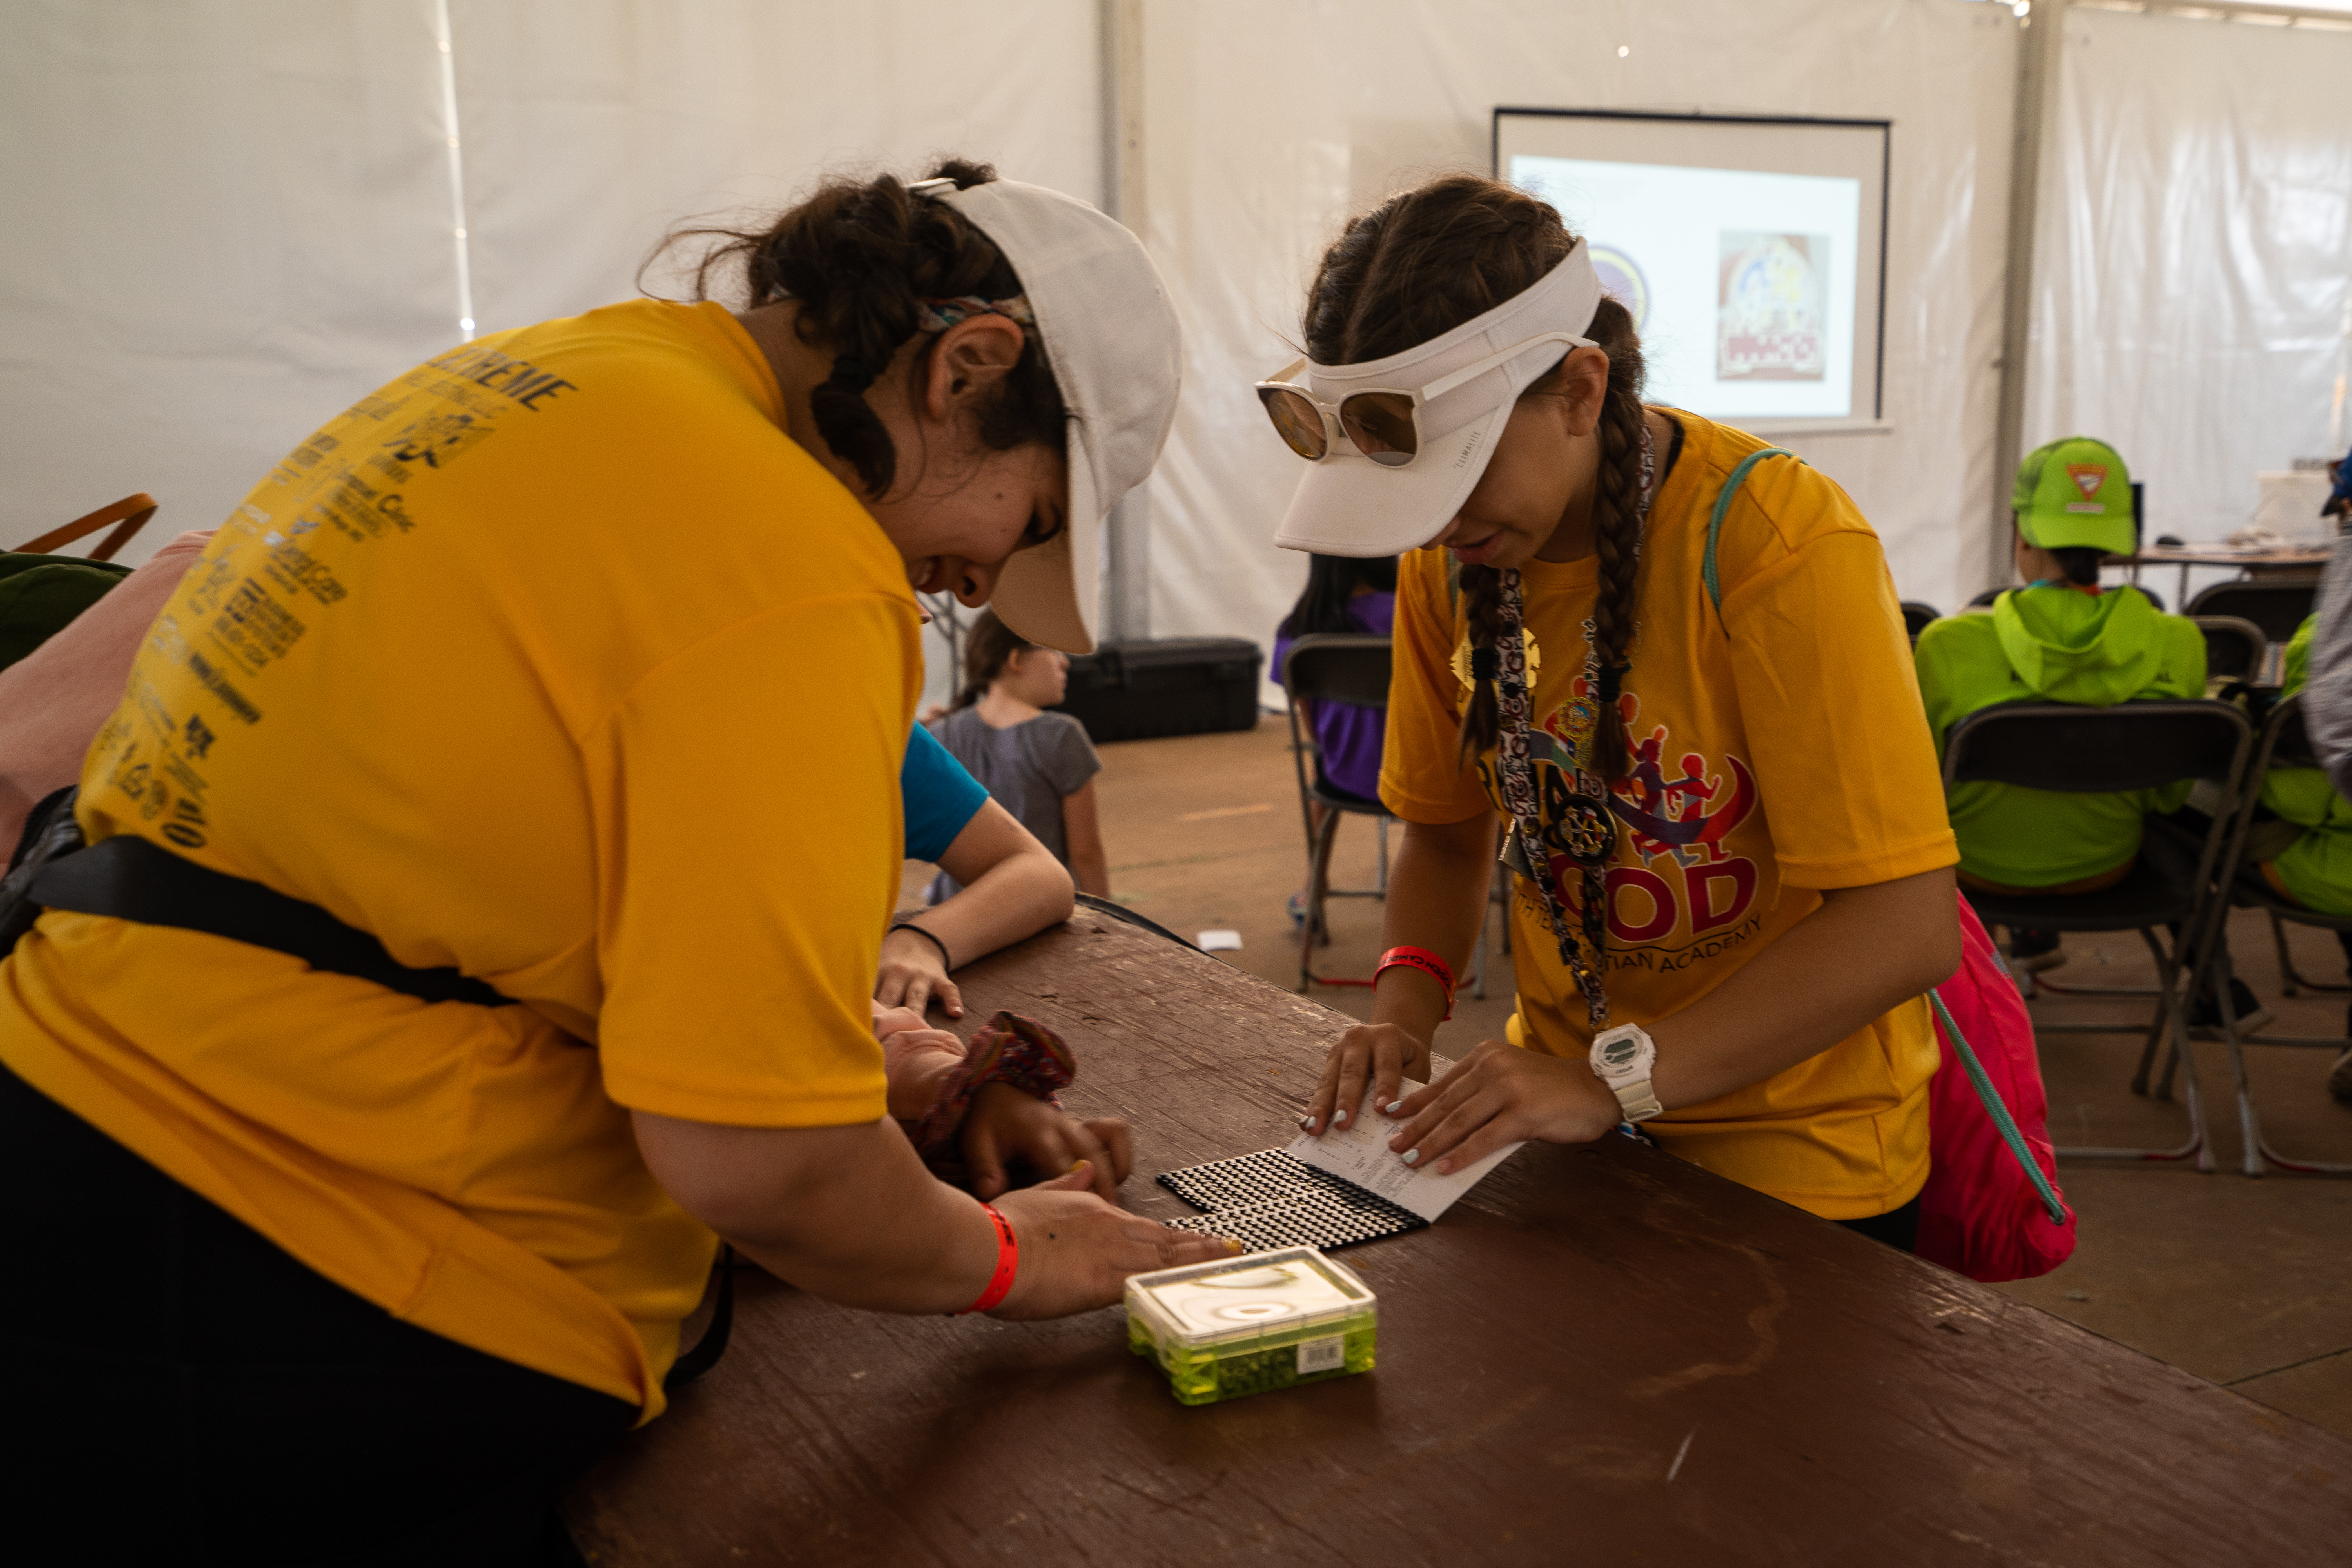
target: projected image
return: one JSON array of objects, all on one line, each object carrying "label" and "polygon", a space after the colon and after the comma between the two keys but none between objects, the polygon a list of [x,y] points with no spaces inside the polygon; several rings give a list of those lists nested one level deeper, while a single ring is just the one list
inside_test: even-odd
[{"label": "projected image", "polygon": [[1841,419],[1854,412],[1856,261],[1860,253],[1861,184],[1852,178],[1658,163],[1619,163],[1515,153],[1507,162],[1509,179],[1557,206],[1571,229],[1587,239],[1604,289],[1634,314],[1649,368],[1649,397],[1711,417]]},{"label": "projected image", "polygon": [[1826,374],[1826,334],[1822,283],[1831,243],[1828,236],[1725,231],[1720,237],[1719,313],[1715,371],[1718,381],[1750,379],[1822,381]]},{"label": "projected image", "polygon": [[1647,331],[1650,286],[1638,263],[1629,255],[1610,246],[1591,245],[1590,254],[1604,292],[1625,306],[1633,317],[1637,334]]}]

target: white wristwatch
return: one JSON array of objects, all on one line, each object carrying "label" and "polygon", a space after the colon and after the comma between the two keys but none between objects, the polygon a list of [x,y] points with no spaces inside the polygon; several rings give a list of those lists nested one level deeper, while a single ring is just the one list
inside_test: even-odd
[{"label": "white wristwatch", "polygon": [[1594,1039],[1588,1058],[1592,1072],[1615,1094],[1627,1121],[1635,1123],[1661,1115],[1664,1108],[1656,1097],[1651,1085],[1657,1053],[1652,1037],[1639,1025],[1623,1025],[1605,1030]]}]

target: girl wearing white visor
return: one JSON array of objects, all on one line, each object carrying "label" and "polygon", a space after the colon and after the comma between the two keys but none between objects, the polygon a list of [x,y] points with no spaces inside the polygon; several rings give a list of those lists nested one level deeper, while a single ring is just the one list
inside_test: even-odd
[{"label": "girl wearing white visor", "polygon": [[482,338],[403,373],[323,426],[255,488],[165,603],[81,774],[79,851],[64,850],[31,885],[44,912],[0,966],[0,1175],[17,1198],[0,1217],[0,1330],[42,1437],[8,1466],[5,1499],[23,1562],[186,1563],[575,1563],[551,1504],[570,1476],[622,1431],[656,1415],[720,1239],[808,1292],[880,1311],[1045,1317],[1108,1304],[1129,1272],[1224,1254],[1104,1202],[1109,1183],[1063,1147],[1045,1183],[986,1205],[933,1177],[893,1118],[922,1116],[940,1048],[886,1057],[869,995],[901,871],[899,773],[920,681],[917,588],[989,601],[1030,640],[1084,651],[1102,517],[1151,467],[1174,411],[1181,342],[1165,290],[1134,237],[1080,201],[956,163],[929,182],[836,181],[721,252],[748,274],[740,306],[638,300]]},{"label": "girl wearing white visor", "polygon": [[[1911,1245],[1928,1160],[1926,1088],[1939,1058],[1924,993],[1958,967],[1954,845],[1895,595],[1876,536],[1835,483],[1786,455],[1742,465],[1766,444],[1737,429],[1642,402],[1643,360],[1633,323],[1551,206],[1489,180],[1455,175],[1422,187],[1354,220],[1322,260],[1306,310],[1307,360],[1259,388],[1276,426],[1309,467],[1276,538],[1290,549],[1370,556],[1403,552],[1381,799],[1408,826],[1391,884],[1372,1020],[1338,1040],[1304,1121],[1317,1132],[1372,1105],[1407,1161],[1447,1172],[1516,1139],[1582,1142],[1630,1120],[1695,1163],[1900,1246]],[[1480,922],[1495,863],[1499,817],[1515,889],[1517,1008],[1507,1044],[1487,1040],[1440,1081],[1412,1092]],[[1736,482],[1710,561],[1708,534],[1718,498]]]}]

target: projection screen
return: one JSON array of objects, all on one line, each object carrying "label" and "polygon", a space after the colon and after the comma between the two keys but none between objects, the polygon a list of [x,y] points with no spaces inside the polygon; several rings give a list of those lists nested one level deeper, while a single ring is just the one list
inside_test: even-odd
[{"label": "projection screen", "polygon": [[1498,107],[1494,115],[1493,151],[1497,177],[1549,200],[1590,244],[1605,287],[1634,313],[1648,363],[1648,398],[1768,434],[1876,427],[1881,420],[1886,202],[1891,122]]}]

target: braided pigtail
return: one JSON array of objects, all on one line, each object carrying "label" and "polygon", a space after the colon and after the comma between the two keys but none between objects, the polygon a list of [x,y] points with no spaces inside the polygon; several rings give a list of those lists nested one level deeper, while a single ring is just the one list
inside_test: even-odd
[{"label": "braided pigtail", "polygon": [[1603,780],[1615,781],[1629,770],[1632,749],[1619,699],[1630,666],[1636,632],[1637,582],[1643,529],[1642,453],[1644,416],[1641,397],[1645,366],[1629,312],[1613,299],[1603,299],[1590,333],[1609,355],[1610,370],[1599,428],[1601,455],[1593,505],[1599,578],[1593,613],[1593,648],[1600,683],[1594,765]]},{"label": "braided pigtail", "polygon": [[[885,495],[898,477],[898,455],[887,428],[866,399],[867,389],[888,374],[908,341],[925,336],[913,363],[919,376],[937,336],[922,334],[925,301],[971,296],[998,300],[1022,295],[1024,285],[994,244],[951,205],[921,196],[887,174],[869,181],[831,180],[762,231],[699,226],[672,232],[660,249],[698,237],[722,241],[700,258],[694,273],[694,299],[709,298],[713,278],[740,266],[743,303],[751,309],[789,300],[800,304],[796,330],[803,342],[833,352],[831,374],[810,395],[815,431],[834,454],[851,465],[870,498]],[[1034,443],[1066,450],[1065,405],[1040,342],[1033,333],[1020,359],[977,416],[981,444],[999,451]],[[989,166],[951,159],[932,174],[965,189],[997,178]]]},{"label": "braided pigtail", "polygon": [[1503,633],[1502,576],[1498,569],[1467,565],[1458,570],[1458,583],[1469,645],[1473,687],[1460,722],[1458,757],[1464,766],[1497,743],[1500,729],[1497,652]]}]

